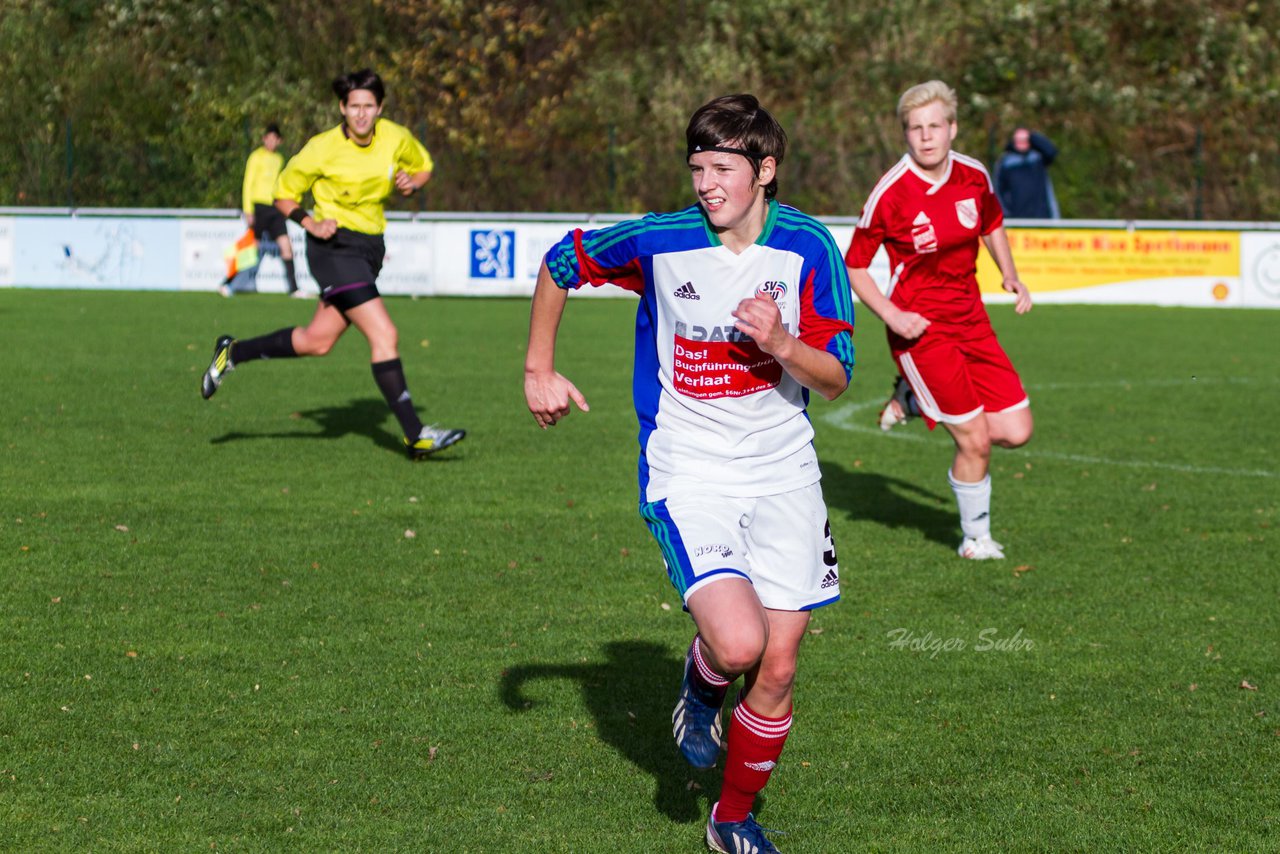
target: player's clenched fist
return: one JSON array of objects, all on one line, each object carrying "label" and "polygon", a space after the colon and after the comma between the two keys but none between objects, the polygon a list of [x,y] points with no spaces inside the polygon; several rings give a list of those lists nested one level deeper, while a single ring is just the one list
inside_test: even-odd
[{"label": "player's clenched fist", "polygon": [[732,314],[736,321],[735,328],[751,337],[763,351],[775,356],[779,348],[785,344],[788,334],[782,324],[780,312],[774,300],[766,295],[758,295],[742,300]]},{"label": "player's clenched fist", "polygon": [[885,321],[892,331],[905,339],[912,340],[921,337],[931,322],[918,313],[906,311],[897,311],[892,313],[886,312]]},{"label": "player's clenched fist", "polygon": [[315,221],[313,217],[310,227],[305,229],[313,236],[321,240],[327,240],[332,238],[336,233],[338,229],[338,222],[334,219],[327,219]]},{"label": "player's clenched fist", "polygon": [[394,181],[395,188],[404,196],[411,196],[418,188],[410,174],[403,170],[395,172]]}]

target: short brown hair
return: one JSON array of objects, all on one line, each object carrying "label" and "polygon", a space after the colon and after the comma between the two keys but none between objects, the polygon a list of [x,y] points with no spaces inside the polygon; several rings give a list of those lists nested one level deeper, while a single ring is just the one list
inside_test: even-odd
[{"label": "short brown hair", "polygon": [[[787,138],[785,131],[772,115],[762,107],[755,96],[748,94],[737,94],[718,97],[700,107],[691,117],[686,131],[687,151],[688,155],[707,150],[726,150],[746,156],[751,162],[757,178],[762,159],[772,156],[777,164],[781,163],[785,153]],[[776,176],[765,188],[765,196],[770,199],[776,196],[778,184]]]}]

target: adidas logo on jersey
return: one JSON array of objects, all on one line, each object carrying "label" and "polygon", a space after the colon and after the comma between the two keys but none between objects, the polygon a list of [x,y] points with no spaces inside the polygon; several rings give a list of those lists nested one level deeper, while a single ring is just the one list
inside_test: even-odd
[{"label": "adidas logo on jersey", "polygon": [[837,569],[833,568],[827,572],[822,581],[820,587],[823,590],[838,586],[839,581]]},{"label": "adidas logo on jersey", "polygon": [[673,293],[676,298],[695,300],[700,300],[700,298],[691,282],[686,282],[685,284],[676,289]]}]

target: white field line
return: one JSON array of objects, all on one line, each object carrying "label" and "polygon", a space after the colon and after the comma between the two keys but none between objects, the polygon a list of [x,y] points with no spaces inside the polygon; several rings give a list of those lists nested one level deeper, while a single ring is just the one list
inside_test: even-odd
[{"label": "white field line", "polygon": [[[1280,472],[1262,469],[1236,469],[1213,466],[1202,466],[1156,461],[1121,460],[1109,458],[1034,449],[999,449],[997,455],[1011,454],[1031,458],[1107,466],[1174,471],[1182,473],[1244,477],[1280,478]],[[839,407],[821,416],[822,421],[847,432],[879,436],[887,440],[917,442],[931,441],[931,437],[920,432],[897,429],[885,435],[866,412],[878,411],[884,402],[883,398],[868,401],[852,402]],[[1134,386],[1167,386],[1188,384],[1191,380],[1162,380],[1135,382],[1120,380],[1073,383],[1051,383],[1032,386],[1030,392],[1071,388],[1124,388]],[[1269,384],[1280,383],[1280,379],[1271,381],[1248,378],[1202,378],[1196,382],[1248,384],[1254,382]]]},{"label": "white field line", "polygon": [[1184,473],[1243,477],[1280,478],[1280,472],[1254,469],[1235,469],[1222,467],[1200,466],[1153,461],[1119,460],[1084,455],[1068,454],[1046,451],[1034,451],[1023,449],[999,449],[998,454],[1011,454],[1028,457],[1109,466],[1175,471]]},{"label": "white field line", "polygon": [[1188,375],[1187,377],[1176,379],[1148,380],[1133,381],[1122,379],[1090,381],[1047,383],[1034,384],[1027,387],[1030,392],[1066,389],[1111,388],[1126,390],[1138,387],[1162,388],[1167,387],[1188,387],[1196,385],[1271,385],[1280,384],[1280,377],[1272,378],[1242,377],[1216,377]]}]

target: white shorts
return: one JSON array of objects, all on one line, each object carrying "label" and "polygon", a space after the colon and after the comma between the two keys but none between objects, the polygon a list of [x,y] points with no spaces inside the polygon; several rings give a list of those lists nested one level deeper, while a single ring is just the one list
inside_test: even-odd
[{"label": "white shorts", "polygon": [[661,549],[671,582],[686,602],[695,591],[717,580],[740,577],[752,583],[763,606],[773,610],[807,611],[839,600],[839,566],[819,482],[787,493],[757,498],[738,498],[702,492],[683,492],[641,504],[641,514]]}]

